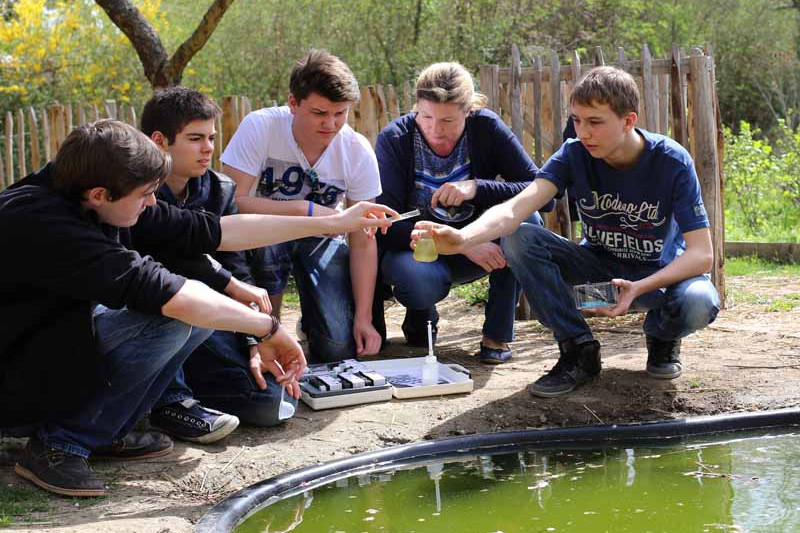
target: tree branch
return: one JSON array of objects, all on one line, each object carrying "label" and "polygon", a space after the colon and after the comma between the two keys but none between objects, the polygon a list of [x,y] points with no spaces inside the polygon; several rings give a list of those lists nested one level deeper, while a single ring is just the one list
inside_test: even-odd
[{"label": "tree branch", "polygon": [[178,48],[165,66],[165,73],[172,81],[179,82],[183,71],[186,66],[193,57],[206,43],[216,28],[225,13],[234,0],[214,0],[213,4],[209,7],[201,22],[189,38],[186,39]]},{"label": "tree branch", "polygon": [[94,0],[98,5],[105,11],[111,20],[128,38],[136,51],[144,68],[144,74],[154,86],[157,78],[167,61],[167,54],[155,29],[141,14],[137,8],[128,0]]}]

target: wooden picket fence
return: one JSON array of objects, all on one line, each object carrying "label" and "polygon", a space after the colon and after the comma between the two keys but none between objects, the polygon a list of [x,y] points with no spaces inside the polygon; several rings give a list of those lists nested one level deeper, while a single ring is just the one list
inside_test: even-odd
[{"label": "wooden picket fence", "polygon": [[[485,65],[480,68],[480,89],[488,98],[490,107],[505,120],[539,166],[560,147],[568,113],[569,95],[572,87],[588,70],[597,65],[611,64],[629,71],[640,85],[642,100],[639,116],[639,125],[651,131],[669,135],[687,148],[694,159],[711,225],[715,259],[712,276],[720,294],[724,296],[723,244],[724,240],[722,155],[723,151],[722,128],[715,86],[715,66],[710,50],[693,49],[689,56],[674,45],[668,58],[652,58],[647,46],[642,47],[640,59],[630,60],[620,48],[615,61],[607,63],[601,49],[596,48],[587,63],[574,51],[569,64],[562,65],[555,50],[549,53],[549,64],[541,57],[532,58],[530,66],[523,67],[518,46],[511,47],[509,66]],[[138,109],[129,105],[118,105],[110,100],[103,106],[58,103],[39,109],[30,108],[5,112],[5,136],[0,128],[0,190],[52,158],[72,127],[109,116],[137,126]],[[379,84],[361,87],[361,99],[348,116],[348,123],[374,143],[380,130],[393,119],[409,111],[413,103],[411,87],[407,81],[399,90],[391,85]],[[217,125],[218,135],[212,165],[219,169],[219,155],[247,113],[263,106],[264,102],[241,96],[226,96],[219,101],[223,112]],[[569,217],[568,201],[565,197],[546,218],[547,226],[564,236],[573,237],[575,230]]]}]

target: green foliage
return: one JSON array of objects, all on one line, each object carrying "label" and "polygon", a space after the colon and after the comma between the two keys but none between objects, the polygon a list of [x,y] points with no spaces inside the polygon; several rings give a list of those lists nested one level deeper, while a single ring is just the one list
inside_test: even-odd
[{"label": "green foliage", "polygon": [[734,241],[789,242],[800,242],[800,131],[792,130],[780,119],[777,130],[777,139],[774,143],[774,147],[746,122],[740,124],[739,132],[734,134],[730,129],[725,128],[725,211],[726,239]]},{"label": "green foliage", "polygon": [[20,521],[24,522],[34,512],[41,512],[48,510],[47,498],[44,492],[40,490],[28,488],[19,488],[0,486],[0,527],[6,527],[14,524]]},{"label": "green foliage", "polygon": [[764,277],[773,276],[789,277],[796,276],[800,276],[800,264],[790,263],[780,263],[769,261],[755,257],[741,257],[735,258],[725,259],[725,271],[727,276],[760,276]]},{"label": "green foliage", "polygon": [[456,286],[453,290],[458,297],[466,300],[471,305],[485,304],[488,300],[489,276],[485,276],[473,282]]}]

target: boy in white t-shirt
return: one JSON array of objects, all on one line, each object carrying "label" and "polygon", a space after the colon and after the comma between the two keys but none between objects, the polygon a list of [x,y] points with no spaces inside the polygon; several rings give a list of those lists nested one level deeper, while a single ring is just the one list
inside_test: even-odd
[{"label": "boy in white t-shirt", "polygon": [[[247,115],[222,154],[223,171],[237,182],[237,201],[240,212],[305,216],[323,216],[362,200],[374,200],[381,192],[377,161],[369,141],[346,124],[348,109],[360,98],[357,81],[345,63],[325,51],[311,50],[293,68],[290,79],[289,106],[257,110]],[[254,281],[269,292],[274,314],[278,314],[290,271],[294,275],[300,298],[303,329],[308,337],[311,360],[315,362],[334,361],[351,357],[377,354],[382,339],[372,324],[372,304],[377,268],[377,249],[375,239],[361,231],[348,234],[347,244],[340,236],[317,236],[258,249],[259,260],[253,272]]]}]

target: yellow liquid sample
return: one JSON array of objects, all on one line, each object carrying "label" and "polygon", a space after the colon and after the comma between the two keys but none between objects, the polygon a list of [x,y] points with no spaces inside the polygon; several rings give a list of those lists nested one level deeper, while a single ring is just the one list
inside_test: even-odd
[{"label": "yellow liquid sample", "polygon": [[423,237],[418,240],[413,253],[413,258],[419,262],[432,262],[438,259],[438,252],[433,238],[429,237]]}]

